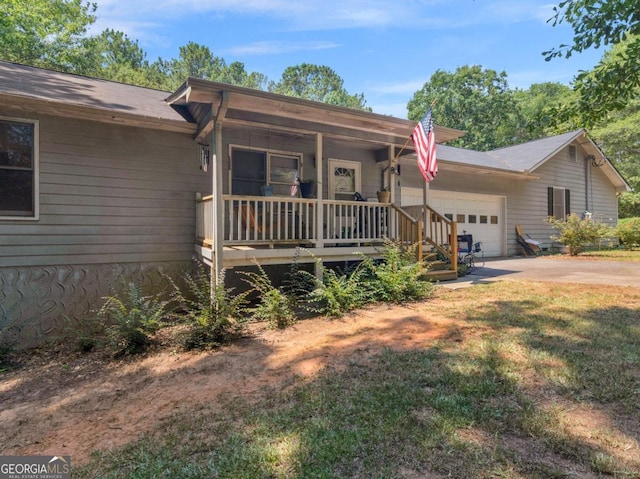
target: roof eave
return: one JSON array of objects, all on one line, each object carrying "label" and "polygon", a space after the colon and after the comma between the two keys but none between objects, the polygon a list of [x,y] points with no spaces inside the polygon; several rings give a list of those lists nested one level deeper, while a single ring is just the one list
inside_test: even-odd
[{"label": "roof eave", "polygon": [[196,129],[195,125],[181,120],[174,120],[149,116],[144,116],[87,105],[75,105],[70,103],[5,93],[0,93],[0,103],[10,105],[11,109],[31,113],[35,113],[107,123],[136,126],[154,129],[192,134]]},{"label": "roof eave", "polygon": [[[243,111],[263,112],[274,116],[310,118],[317,122],[360,129],[367,131],[377,130],[381,133],[385,133],[409,137],[416,123],[412,121],[376,113],[363,111],[285,95],[189,77],[174,93],[165,99],[178,112],[180,107],[190,104],[205,104],[214,105],[219,103],[223,90],[229,93],[230,99],[228,108]],[[463,131],[436,125],[436,137],[440,143],[450,141],[465,135]]]}]

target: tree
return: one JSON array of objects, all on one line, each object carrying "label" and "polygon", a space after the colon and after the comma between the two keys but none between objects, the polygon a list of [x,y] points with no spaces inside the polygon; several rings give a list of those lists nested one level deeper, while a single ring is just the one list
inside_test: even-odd
[{"label": "tree", "polygon": [[166,75],[162,74],[157,68],[153,68],[146,59],[146,52],[140,48],[137,40],[132,40],[123,32],[107,29],[97,36],[88,39],[87,44],[90,45],[89,51],[94,57],[92,70],[89,74],[104,79],[154,88],[166,88],[167,80]]},{"label": "tree", "polygon": [[253,88],[263,88],[266,83],[266,78],[263,74],[254,72],[248,73],[245,69],[244,64],[240,62],[234,62],[228,66],[222,57],[215,56],[208,47],[190,41],[187,45],[179,47],[179,58],[166,61],[160,59],[152,65],[167,76],[167,88],[174,89],[189,77],[199,78]]},{"label": "tree", "polygon": [[345,106],[350,108],[367,111],[372,111],[366,104],[363,94],[350,95],[345,89],[343,79],[333,70],[328,67],[304,63],[299,65],[286,68],[278,82],[270,82],[268,89],[273,92],[295,97],[303,98],[330,104]]},{"label": "tree", "polygon": [[255,72],[247,73],[244,63],[236,61],[223,68],[218,78],[212,78],[216,81],[256,89],[263,90],[267,83],[267,79],[265,75],[261,73]]},{"label": "tree", "polygon": [[573,126],[566,123],[555,125],[546,117],[545,112],[549,105],[558,105],[575,97],[573,90],[567,85],[555,82],[545,82],[531,85],[527,90],[515,90],[514,97],[521,116],[526,121],[526,128],[521,128],[520,132],[513,132],[518,138],[518,142],[522,142],[543,137],[561,133],[571,130]]},{"label": "tree", "polygon": [[87,56],[87,45],[85,36],[87,27],[95,22],[94,13],[97,7],[95,3],[84,2],[80,0],[3,0],[0,4],[0,44],[3,50],[0,54],[4,60],[37,66],[57,70],[85,73],[93,67],[87,63],[91,56]]},{"label": "tree", "polygon": [[612,57],[604,58],[590,71],[581,71],[575,79],[574,88],[578,95],[578,100],[550,110],[551,116],[563,122],[575,118],[582,126],[589,127],[597,123],[611,111],[623,108],[630,99],[637,98],[640,85],[640,64],[637,60],[640,56],[640,2],[636,0],[564,0],[554,7],[555,14],[550,20],[554,26],[564,22],[570,24],[574,31],[573,45],[562,45],[557,48],[543,53],[547,60],[558,57],[568,58],[589,48],[605,45],[621,46]]},{"label": "tree", "polygon": [[599,126],[591,130],[592,136],[608,157],[629,183],[634,191],[621,194],[619,198],[619,213],[620,217],[640,216],[640,98],[628,102],[625,108],[609,115],[608,119]]},{"label": "tree", "polygon": [[459,146],[483,151],[512,144],[518,141],[516,132],[526,124],[518,109],[512,92],[508,87],[506,72],[500,73],[477,65],[459,67],[454,73],[437,70],[419,91],[415,92],[407,107],[409,118],[417,122],[433,102],[433,117],[439,125],[467,131],[467,135],[451,143]]}]

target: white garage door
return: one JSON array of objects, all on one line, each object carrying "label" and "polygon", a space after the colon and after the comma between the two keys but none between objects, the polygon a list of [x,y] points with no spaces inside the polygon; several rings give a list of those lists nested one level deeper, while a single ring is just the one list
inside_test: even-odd
[{"label": "white garage door", "polygon": [[[429,193],[429,205],[443,215],[458,222],[458,234],[472,234],[474,241],[482,241],[486,256],[499,256],[505,253],[504,242],[505,233],[504,216],[504,197],[497,196],[432,190]],[[422,190],[414,188],[401,188],[401,202],[403,206],[422,203]]]}]

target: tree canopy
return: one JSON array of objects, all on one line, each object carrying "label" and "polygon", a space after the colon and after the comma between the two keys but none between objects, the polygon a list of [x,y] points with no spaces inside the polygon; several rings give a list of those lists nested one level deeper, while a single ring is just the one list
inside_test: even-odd
[{"label": "tree canopy", "polygon": [[86,63],[87,43],[85,35],[88,26],[95,22],[96,4],[77,0],[3,0],[0,4],[0,43],[2,50],[2,58],[8,61],[16,62],[63,71],[72,71],[82,73],[91,68]]},{"label": "tree canopy", "polygon": [[550,20],[554,26],[564,22],[570,24],[574,31],[573,44],[565,44],[544,53],[547,60],[559,57],[568,58],[589,48],[604,46],[618,46],[613,55],[605,55],[592,71],[581,71],[574,80],[574,89],[577,94],[577,101],[568,102],[557,108],[550,109],[550,118],[556,118],[561,122],[573,119],[584,127],[590,127],[596,124],[610,112],[624,108],[630,99],[637,98],[640,85],[640,5],[639,0],[566,0],[561,2],[554,9],[555,14]]},{"label": "tree canopy", "polygon": [[362,94],[349,94],[344,87],[344,80],[333,70],[327,66],[325,66],[304,63],[299,65],[286,68],[278,82],[270,82],[269,91],[286,95],[314,100],[330,104],[341,105],[356,109],[370,111]]},{"label": "tree canopy", "polygon": [[465,66],[456,69],[454,73],[437,70],[419,91],[415,92],[408,104],[408,117],[416,122],[421,118],[432,103],[434,119],[438,125],[464,130],[468,133],[453,144],[457,146],[471,148],[483,151],[515,143],[514,136],[524,122],[518,109],[513,93],[508,86],[506,73],[483,68],[479,65]]},{"label": "tree canopy", "polygon": [[137,41],[118,31],[109,28],[94,36],[87,36],[88,27],[95,22],[96,4],[78,0],[3,0],[0,4],[0,58],[4,60],[143,86],[167,90],[173,90],[189,77],[194,77],[257,89],[269,89],[280,93],[368,111],[363,94],[351,94],[346,91],[343,79],[329,67],[305,64],[287,68],[278,82],[270,82],[263,73],[246,71],[244,63],[236,61],[229,64],[222,57],[216,56],[208,46],[190,42],[179,48],[178,57],[165,60],[160,58],[151,63],[146,58],[146,54]]}]

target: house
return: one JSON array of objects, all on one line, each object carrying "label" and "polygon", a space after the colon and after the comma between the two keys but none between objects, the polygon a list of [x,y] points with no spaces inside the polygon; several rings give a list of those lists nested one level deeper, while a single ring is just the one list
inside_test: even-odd
[{"label": "house", "polygon": [[[618,211],[617,194],[632,189],[583,128],[563,134],[486,152],[481,152],[442,145],[438,146],[439,175],[430,185],[427,202],[433,209],[456,221],[458,233],[466,232],[473,235],[474,240],[482,241],[486,256],[497,256],[523,254],[516,240],[515,225],[521,225],[526,232],[545,249],[555,246],[550,238],[556,233],[546,220],[550,216],[561,219],[572,213],[613,226],[617,225]],[[414,159],[401,159],[402,183],[399,194],[399,203],[406,211],[414,211],[409,205],[422,204],[422,186]]]},{"label": "house", "polygon": [[[149,288],[161,285],[166,275],[176,276],[188,269],[195,254],[217,270],[251,265],[254,259],[274,267],[289,264],[299,244],[328,263],[353,259],[355,251],[376,256],[386,237],[441,253],[452,265],[444,274],[456,276],[456,231],[470,231],[497,255],[516,252],[513,225],[518,223],[547,241],[542,218],[546,216],[547,188],[552,188],[554,215],[586,209],[600,217],[617,221],[615,193],[629,187],[583,131],[483,154],[439,145],[440,173],[427,189],[415,167],[415,152],[404,146],[416,124],[407,120],[191,78],[172,93],[0,62],[0,328],[23,344],[40,341],[63,327],[65,318],[86,318],[123,279],[131,279]],[[311,197],[291,196],[295,179],[315,179],[316,194]],[[460,137],[464,132],[436,126],[435,134],[439,144]],[[379,201],[375,193],[387,187],[392,199]],[[313,267],[315,258],[306,253],[298,259]]]}]

